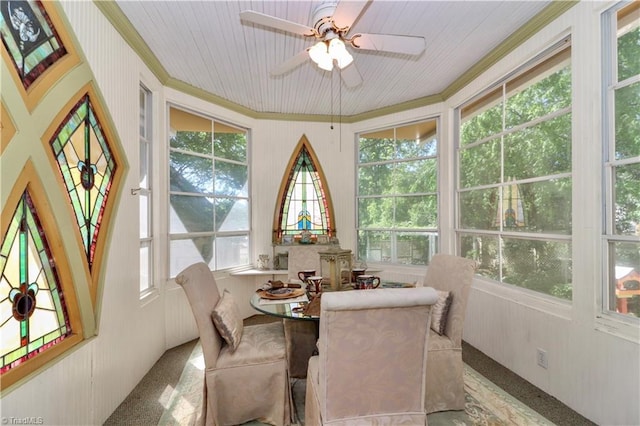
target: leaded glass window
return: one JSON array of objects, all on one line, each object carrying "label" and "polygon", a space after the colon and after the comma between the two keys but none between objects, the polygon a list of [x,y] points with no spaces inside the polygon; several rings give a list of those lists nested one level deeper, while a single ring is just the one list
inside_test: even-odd
[{"label": "leaded glass window", "polygon": [[29,87],[38,77],[59,59],[64,56],[67,52],[48,15],[40,1],[25,1],[9,0],[0,2],[0,31],[4,46],[10,56],[25,89]]},{"label": "leaded glass window", "polygon": [[0,373],[5,373],[38,354],[59,343],[71,334],[71,327],[56,265],[45,234],[29,192],[25,191],[20,198],[0,247],[0,315],[1,355]]},{"label": "leaded glass window", "polygon": [[110,189],[114,179],[117,165],[88,95],[85,95],[71,110],[52,138],[51,146],[69,196],[84,247],[90,270],[93,264],[98,236]]},{"label": "leaded glass window", "polygon": [[307,139],[303,137],[299,143],[290,161],[281,187],[274,234],[275,243],[280,243],[287,240],[294,241],[296,236],[300,235],[302,231],[307,231],[314,235],[326,235],[330,237],[335,236],[335,227],[333,223],[333,211],[327,185],[316,157]]}]

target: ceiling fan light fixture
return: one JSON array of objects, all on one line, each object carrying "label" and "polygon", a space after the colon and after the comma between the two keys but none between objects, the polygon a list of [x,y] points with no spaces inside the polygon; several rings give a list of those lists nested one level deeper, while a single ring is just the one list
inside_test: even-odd
[{"label": "ceiling fan light fixture", "polygon": [[324,41],[320,41],[309,49],[309,57],[322,69],[330,72],[333,68],[333,59],[330,54],[328,44]]},{"label": "ceiling fan light fixture", "polygon": [[335,38],[330,41],[328,50],[330,57],[336,61],[339,68],[342,69],[344,68],[353,62],[353,57],[347,50],[343,41],[339,38]]}]

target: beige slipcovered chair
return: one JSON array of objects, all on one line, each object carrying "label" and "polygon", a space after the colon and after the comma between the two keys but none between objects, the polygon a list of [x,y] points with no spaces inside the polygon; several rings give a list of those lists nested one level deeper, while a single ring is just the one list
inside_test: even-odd
[{"label": "beige slipcovered chair", "polygon": [[451,292],[452,296],[450,307],[446,316],[446,324],[443,335],[438,334],[432,329],[430,333],[427,372],[426,413],[454,410],[463,410],[465,405],[462,352],[462,336],[468,296],[476,268],[476,262],[472,260],[453,255],[443,254],[435,254],[429,263],[423,285],[438,290]]},{"label": "beige slipcovered chair", "polygon": [[[308,361],[315,351],[317,336],[316,325],[314,321],[305,321],[284,319],[283,321],[285,334],[290,377],[295,378],[306,378]],[[299,281],[297,273],[303,270],[315,270],[317,274],[320,274],[320,260],[318,251],[326,250],[327,246],[292,246],[289,251],[288,258],[288,278],[290,282],[295,282]]]},{"label": "beige slipcovered chair", "polygon": [[176,282],[183,287],[192,309],[198,327],[205,363],[205,381],[203,403],[203,414],[206,425],[234,425],[257,419],[265,423],[276,425],[290,425],[290,411],[291,403],[283,327],[281,322],[276,322],[244,327],[236,350],[232,351],[218,331],[212,319],[212,314],[221,297],[212,273],[206,263],[197,263],[183,270],[176,278]]},{"label": "beige slipcovered chair", "polygon": [[305,426],[313,426],[322,424],[341,425],[402,424],[414,426],[426,424],[425,395],[426,368],[429,364],[427,349],[432,306],[438,299],[435,289],[422,288],[361,290],[345,292],[327,292],[321,298],[320,335],[318,342],[319,354],[309,359],[305,405]]}]

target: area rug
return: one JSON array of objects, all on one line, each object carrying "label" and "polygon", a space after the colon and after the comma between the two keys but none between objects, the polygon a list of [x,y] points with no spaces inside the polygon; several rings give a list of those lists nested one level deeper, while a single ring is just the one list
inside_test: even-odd
[{"label": "area rug", "polygon": [[[467,365],[464,365],[464,374],[466,398],[465,410],[436,413],[428,415],[428,425],[433,426],[506,426],[552,425],[554,424],[508,394]],[[174,390],[169,388],[163,397],[165,409],[158,425],[197,425],[201,414],[204,366],[201,344],[197,342]],[[292,386],[296,417],[295,426],[304,426],[304,410],[305,380],[292,380]],[[242,426],[258,426],[263,424],[257,422],[250,422]]]}]

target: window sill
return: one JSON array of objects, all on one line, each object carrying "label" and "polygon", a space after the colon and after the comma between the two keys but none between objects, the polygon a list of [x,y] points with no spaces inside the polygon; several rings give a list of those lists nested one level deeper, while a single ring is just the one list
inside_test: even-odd
[{"label": "window sill", "polygon": [[140,296],[140,303],[141,307],[143,307],[154,301],[158,298],[159,298],[159,293],[157,289],[153,288],[151,289],[141,293]]},{"label": "window sill", "polygon": [[476,276],[472,288],[494,296],[503,299],[510,301],[516,304],[567,320],[572,320],[572,306],[571,302],[548,296],[514,286],[502,284],[485,278]]},{"label": "window sill", "polygon": [[629,322],[609,314],[601,314],[596,317],[595,322],[595,330],[601,332],[609,334],[640,345],[640,323],[631,318]]}]

